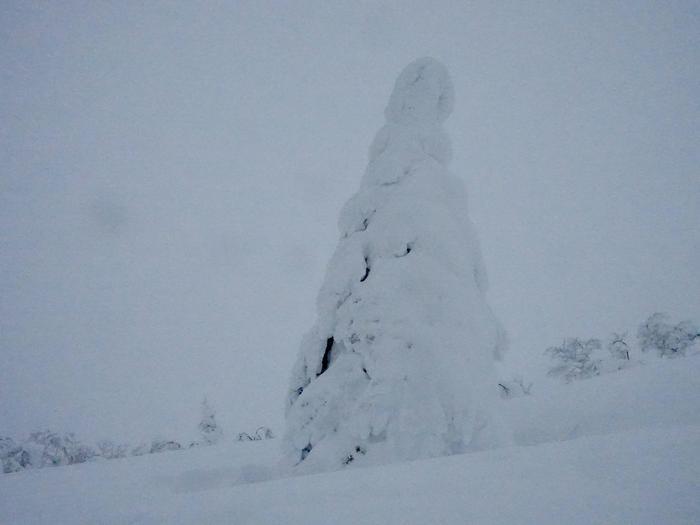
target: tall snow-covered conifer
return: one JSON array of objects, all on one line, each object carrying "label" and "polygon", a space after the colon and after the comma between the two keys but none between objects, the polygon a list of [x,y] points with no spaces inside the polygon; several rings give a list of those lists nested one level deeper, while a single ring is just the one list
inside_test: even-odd
[{"label": "tall snow-covered conifer", "polygon": [[216,444],[222,438],[222,430],[217,424],[214,411],[206,397],[202,400],[201,409],[201,419],[198,425],[203,444],[208,445]]},{"label": "tall snow-covered conifer", "polygon": [[467,198],[462,182],[446,170],[451,157],[451,144],[441,126],[453,109],[453,87],[445,67],[434,59],[422,58],[408,65],[398,77],[385,112],[386,124],[378,132],[369,150],[369,163],[358,192],[344,206],[339,221],[341,237],[317,299],[318,320],[303,340],[293,371],[286,412],[285,454],[290,463],[311,471],[337,468],[352,463],[374,463],[435,456],[494,446],[507,441],[491,408],[497,392],[493,361],[505,350],[505,336],[485,300],[487,280],[476,236],[467,213]]}]

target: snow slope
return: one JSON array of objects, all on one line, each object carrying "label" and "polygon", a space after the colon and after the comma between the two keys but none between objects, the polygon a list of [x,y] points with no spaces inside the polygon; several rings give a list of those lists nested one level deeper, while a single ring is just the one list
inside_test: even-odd
[{"label": "snow slope", "polygon": [[607,434],[649,427],[676,427],[688,425],[700,425],[700,354],[689,357],[672,360],[659,360],[652,357],[652,361],[646,365],[564,385],[554,382],[535,385],[535,396],[516,398],[504,403],[502,409],[514,433],[515,442],[520,445],[529,445],[546,442],[572,439],[579,436]]},{"label": "snow slope", "polygon": [[700,356],[650,365],[573,384],[540,389],[534,396],[503,402],[520,446],[468,454],[369,468],[349,468],[338,472],[273,480],[279,453],[276,440],[242,443],[225,442],[211,447],[81,465],[23,472],[0,477],[0,524],[150,524],[163,523],[186,524],[348,524],[581,523],[690,524],[700,522]]}]

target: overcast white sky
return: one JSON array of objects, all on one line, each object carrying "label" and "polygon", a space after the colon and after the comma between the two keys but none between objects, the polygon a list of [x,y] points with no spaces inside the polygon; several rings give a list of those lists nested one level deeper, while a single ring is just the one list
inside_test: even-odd
[{"label": "overcast white sky", "polygon": [[0,12],[0,433],[17,436],[46,426],[94,438],[146,439],[157,433],[182,438],[195,427],[199,400],[208,393],[226,430],[232,433],[267,424],[281,431],[284,392],[301,336],[313,323],[315,295],[337,238],[336,221],[341,204],[358,188],[371,138],[383,122],[383,110],[397,74],[412,59],[429,54],[444,62],[453,76],[458,103],[447,127],[454,143],[453,171],[464,179],[491,282],[490,302],[510,333],[512,345],[506,366],[537,378],[544,372],[543,348],[569,335],[602,337],[614,330],[632,329],[655,309],[700,322],[700,5],[696,2],[586,2],[576,6],[555,2],[348,2],[3,2]]}]

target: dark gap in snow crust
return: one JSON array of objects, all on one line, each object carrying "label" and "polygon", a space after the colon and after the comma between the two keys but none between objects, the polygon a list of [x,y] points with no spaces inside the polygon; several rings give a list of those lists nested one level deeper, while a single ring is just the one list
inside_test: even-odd
[{"label": "dark gap in snow crust", "polygon": [[302,461],[307,457],[311,450],[312,450],[313,447],[310,442],[309,444],[301,450],[301,457],[300,461]]},{"label": "dark gap in snow crust", "polygon": [[[347,465],[353,461],[354,461],[355,457],[354,457],[353,453],[351,453],[346,456],[343,460],[343,465]],[[361,454],[359,455],[364,455],[366,454],[366,450],[360,446],[356,446],[355,449],[354,453]]]},{"label": "dark gap in snow crust", "polygon": [[407,255],[411,253],[413,243],[407,243],[405,252],[402,254],[396,255],[396,257],[404,257]]},{"label": "dark gap in snow crust", "polygon": [[331,337],[327,339],[324,353],[322,359],[321,367],[321,371],[317,375],[317,377],[324,373],[328,368],[330,364],[331,358],[331,354],[334,343],[334,339],[335,338]]},{"label": "dark gap in snow crust", "polygon": [[361,279],[360,278],[360,282],[364,282],[368,277],[370,273],[370,268],[367,257],[364,258],[366,268],[365,269],[365,273]]}]

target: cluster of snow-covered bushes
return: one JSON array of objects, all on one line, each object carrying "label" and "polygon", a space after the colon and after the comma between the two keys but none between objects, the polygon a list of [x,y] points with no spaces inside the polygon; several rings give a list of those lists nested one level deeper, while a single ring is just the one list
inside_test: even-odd
[{"label": "cluster of snow-covered bushes", "polygon": [[61,435],[48,430],[33,433],[21,443],[16,443],[11,437],[0,437],[0,457],[4,474],[30,468],[41,468],[49,466],[58,466],[85,462],[93,459],[98,455],[95,449],[78,441],[73,434],[67,434]]},{"label": "cluster of snow-covered bushes", "polygon": [[268,439],[273,439],[274,435],[271,429],[264,426],[260,426],[254,433],[250,434],[246,432],[239,433],[236,438],[236,441],[256,441]]},{"label": "cluster of snow-covered bushes", "polygon": [[[205,398],[201,406],[201,419],[198,425],[199,439],[184,445],[175,440],[160,438],[134,446],[109,440],[100,441],[94,446],[88,445],[77,439],[73,433],[61,434],[48,430],[32,433],[24,440],[17,442],[9,437],[0,437],[0,461],[4,474],[31,468],[40,468],[76,464],[101,459],[113,459],[150,454],[216,444],[223,435],[222,429],[217,423],[214,411]],[[237,441],[270,439],[274,437],[272,431],[266,427],[260,427],[252,434],[242,433],[238,435]]]},{"label": "cluster of snow-covered bushes", "polygon": [[[566,338],[561,345],[549,347],[545,352],[555,362],[547,375],[561,378],[566,382],[593,377],[601,374],[621,370],[644,362],[634,357],[635,351],[626,333],[613,333],[605,343],[599,339]],[[684,356],[691,351],[700,338],[700,328],[690,321],[683,321],[677,324],[670,323],[667,314],[655,313],[640,325],[637,331],[638,350],[644,353],[652,352],[663,358],[670,358]]]},{"label": "cluster of snow-covered bushes", "polygon": [[679,323],[675,325],[668,323],[668,315],[660,313],[654,313],[638,329],[637,336],[641,350],[645,352],[654,351],[661,357],[673,357],[684,356],[700,338],[700,328],[694,323],[688,320]]},{"label": "cluster of snow-covered bushes", "polygon": [[[39,468],[77,464],[99,459],[115,459],[131,456],[136,456],[173,450],[178,450],[184,448],[178,441],[164,439],[155,439],[150,442],[134,446],[116,443],[110,440],[99,441],[96,446],[86,444],[77,439],[73,433],[61,434],[48,430],[31,433],[27,439],[17,442],[9,437],[0,437],[0,459],[4,473],[9,473],[31,468]],[[202,441],[189,443],[190,447],[203,445]]]}]

